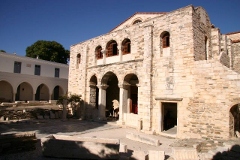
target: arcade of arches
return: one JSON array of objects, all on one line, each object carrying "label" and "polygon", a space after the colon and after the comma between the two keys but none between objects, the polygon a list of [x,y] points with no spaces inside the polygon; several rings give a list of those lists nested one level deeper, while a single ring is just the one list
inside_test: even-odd
[{"label": "arcade of arches", "polygon": [[51,92],[49,88],[46,84],[41,84],[35,88],[30,84],[26,82],[23,82],[20,84],[15,88],[9,83],[6,81],[0,81],[0,90],[1,88],[0,97],[0,102],[5,102],[24,101],[34,101],[34,100],[38,101],[42,101],[57,100],[59,97],[60,96],[64,94],[64,92],[61,86],[56,85]]},{"label": "arcade of arches", "polygon": [[[124,82],[120,83],[117,76],[112,72],[107,72],[102,78],[100,82],[97,81],[97,79],[96,75],[93,75],[90,79],[90,92],[89,107],[98,109],[98,114],[97,112],[98,119],[106,119],[106,117],[112,116],[120,120],[121,122],[123,119],[123,114],[125,113],[129,113],[138,114],[138,86],[137,86],[139,82],[138,77],[134,74],[129,74],[125,76],[123,81]],[[88,113],[90,119],[94,115]]]}]

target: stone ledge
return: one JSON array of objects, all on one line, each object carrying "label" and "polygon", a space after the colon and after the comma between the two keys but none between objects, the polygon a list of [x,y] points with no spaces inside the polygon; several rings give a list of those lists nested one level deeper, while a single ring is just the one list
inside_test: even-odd
[{"label": "stone ledge", "polygon": [[68,136],[62,135],[52,135],[50,136],[45,138],[41,138],[41,142],[42,150],[43,155],[48,157],[65,158],[69,158],[88,159],[118,159],[119,157],[119,148],[120,144],[118,139],[97,138],[87,137]]},{"label": "stone ledge", "polygon": [[184,98],[179,98],[165,97],[155,97],[155,100],[159,100],[170,101],[182,101],[183,99]]},{"label": "stone ledge", "polygon": [[131,140],[137,141],[148,144],[156,146],[159,146],[160,144],[159,140],[152,138],[147,135],[141,135],[132,133],[128,133],[127,135],[126,133],[126,138],[130,139]]}]

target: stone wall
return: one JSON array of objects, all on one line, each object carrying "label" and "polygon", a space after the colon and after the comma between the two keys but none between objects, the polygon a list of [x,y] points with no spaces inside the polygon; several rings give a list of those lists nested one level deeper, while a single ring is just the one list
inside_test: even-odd
[{"label": "stone wall", "polygon": [[185,136],[193,137],[212,138],[214,139],[219,138],[228,138],[230,133],[234,135],[233,130],[229,130],[230,122],[229,118],[230,108],[236,104],[238,104],[240,100],[240,75],[235,72],[224,66],[220,63],[213,60],[209,61],[200,61],[195,63],[195,67],[193,67],[193,72],[195,81],[194,96],[190,99],[186,109],[188,112],[186,119],[181,123],[185,126],[179,130],[182,130]]},{"label": "stone wall", "polygon": [[234,54],[233,63],[232,61],[232,66],[233,70],[240,74],[240,42],[236,43],[233,43],[232,46],[232,51]]}]

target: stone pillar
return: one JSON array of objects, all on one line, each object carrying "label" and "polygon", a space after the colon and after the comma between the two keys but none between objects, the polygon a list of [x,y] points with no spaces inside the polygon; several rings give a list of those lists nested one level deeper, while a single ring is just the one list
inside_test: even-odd
[{"label": "stone pillar", "polygon": [[97,86],[99,89],[99,94],[98,109],[98,119],[101,120],[105,120],[106,118],[105,114],[106,110],[106,90],[108,87],[108,85],[99,85]]},{"label": "stone pillar", "polygon": [[162,103],[163,102],[159,101],[159,111],[160,109],[159,114],[160,112],[159,117],[159,131],[162,132],[163,130],[163,119],[164,119],[162,111],[163,111],[162,107]]},{"label": "stone pillar", "polygon": [[146,84],[139,88],[140,92],[143,91],[142,99],[138,101],[141,101],[141,105],[139,108],[139,113],[140,115],[142,111],[144,114],[143,116],[142,114],[143,126],[143,130],[148,131],[152,130],[151,129],[152,123],[152,80],[152,64],[153,46],[153,26],[151,25],[147,25],[149,26],[145,26],[144,31],[144,52],[143,59],[144,57],[143,64],[143,68],[142,72],[144,76],[143,78],[142,76],[143,81],[141,82],[144,84]]},{"label": "stone pillar", "polygon": [[49,93],[49,97],[48,102],[52,101],[51,100],[51,93]]},{"label": "stone pillar", "polygon": [[220,32],[218,28],[212,28],[211,31],[211,53],[210,53],[212,58],[214,58],[215,60],[219,60],[218,59],[220,52],[221,49],[220,44]]},{"label": "stone pillar", "polygon": [[106,50],[104,50],[103,52],[102,50],[103,56],[103,64],[106,64]]},{"label": "stone pillar", "polygon": [[127,113],[128,111],[128,90],[130,85],[119,85],[120,90],[119,97],[119,119],[117,123],[120,124],[124,124],[124,117],[123,119],[124,113]]}]

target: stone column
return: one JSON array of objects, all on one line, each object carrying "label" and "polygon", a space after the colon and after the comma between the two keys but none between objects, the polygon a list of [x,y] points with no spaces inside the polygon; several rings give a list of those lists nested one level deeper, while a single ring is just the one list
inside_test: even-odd
[{"label": "stone column", "polygon": [[48,102],[52,101],[51,100],[51,93],[49,93],[49,98]]},{"label": "stone column", "polygon": [[103,52],[102,50],[103,56],[103,64],[106,64],[106,50],[104,50]]},{"label": "stone column", "polygon": [[143,59],[144,57],[143,64],[143,70],[142,72],[144,76],[143,79],[142,83],[146,85],[144,85],[142,86],[140,91],[144,91],[142,97],[143,95],[143,99],[138,101],[141,101],[142,106],[139,107],[139,115],[142,111],[144,114],[142,117],[143,123],[143,130],[148,131],[150,131],[152,126],[152,64],[153,46],[153,26],[151,25],[146,25],[144,29],[144,52]]},{"label": "stone column", "polygon": [[105,120],[106,118],[105,114],[106,110],[105,112],[106,108],[106,90],[108,87],[108,85],[99,85],[97,86],[99,89],[99,94],[98,109],[98,119],[101,120]]},{"label": "stone column", "polygon": [[119,97],[119,119],[117,123],[120,124],[124,124],[124,113],[128,113],[128,90],[130,85],[126,85],[126,84],[124,85],[119,85],[120,90]]}]

